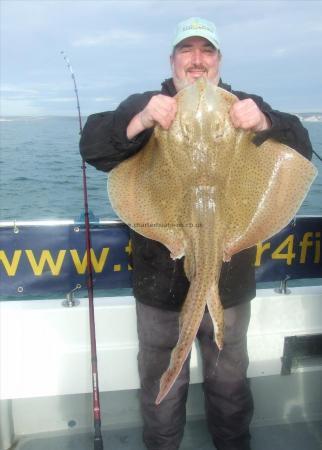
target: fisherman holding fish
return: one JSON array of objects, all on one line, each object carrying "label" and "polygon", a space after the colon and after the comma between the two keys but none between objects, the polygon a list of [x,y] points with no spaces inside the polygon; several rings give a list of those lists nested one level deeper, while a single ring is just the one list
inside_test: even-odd
[{"label": "fisherman holding fish", "polygon": [[[236,129],[254,132],[254,144],[259,145],[269,139],[273,139],[296,150],[309,160],[313,151],[307,132],[296,117],[273,109],[258,96],[234,90],[220,79],[220,70],[222,55],[215,25],[207,20],[199,18],[190,18],[177,25],[170,58],[172,77],[163,82],[161,90],[132,95],[121,103],[115,111],[96,114],[89,117],[84,129],[80,144],[81,154],[86,161],[100,170],[108,172],[130,157],[138,153],[148,142],[156,125],[169,131],[177,115],[177,93],[201,78],[235,95],[238,99],[230,108],[229,115],[232,126]],[[143,439],[148,450],[174,450],[179,448],[183,435],[186,416],[185,409],[189,384],[189,356],[172,386],[160,397],[160,378],[168,366],[172,349],[176,346],[179,335],[179,316],[189,289],[189,282],[185,273],[184,258],[171,259],[169,250],[159,242],[145,237],[131,230],[133,269],[133,289],[136,300],[139,347],[138,363],[141,384],[140,397],[144,424]],[[229,262],[223,263],[219,281],[219,293],[224,312],[224,345],[220,350],[213,340],[214,329],[209,310],[205,309],[197,334],[203,362],[205,408],[209,430],[217,450],[251,450],[249,427],[253,413],[253,401],[247,378],[248,359],[246,338],[250,317],[250,302],[255,296],[256,291],[254,267],[255,251],[254,247],[236,253]]]}]

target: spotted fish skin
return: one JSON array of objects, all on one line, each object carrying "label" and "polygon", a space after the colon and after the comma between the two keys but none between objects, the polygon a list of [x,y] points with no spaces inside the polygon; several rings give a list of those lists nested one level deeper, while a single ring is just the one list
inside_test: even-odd
[{"label": "spotted fish skin", "polygon": [[[162,376],[160,383],[160,390],[155,404],[160,403],[171,389],[190,351],[195,337],[197,333],[207,304],[216,330],[215,340],[220,350],[223,346],[223,331],[224,327],[223,310],[219,297],[218,288],[219,277],[222,264],[222,244],[219,240],[220,233],[216,234],[213,230],[220,229],[220,221],[218,213],[219,206],[216,197],[214,186],[193,186],[189,191],[191,210],[191,221],[183,230],[185,245],[185,271],[191,283],[187,296],[180,315],[179,325],[180,329],[179,338],[177,343],[171,354],[169,367]],[[202,232],[199,231],[202,226]]]},{"label": "spotted fish skin", "polygon": [[229,261],[234,254],[272,236],[288,224],[300,206],[317,172],[313,165],[294,150],[272,140],[267,140],[258,148],[252,142],[253,134],[235,129],[230,122],[229,109],[238,98],[200,78],[192,85],[179,92],[176,97],[178,108],[176,117],[170,129],[164,130],[157,126],[149,142],[139,153],[120,164],[109,175],[108,187],[111,204],[122,220],[137,232],[166,246],[173,258],[185,257],[184,267],[191,284],[181,312],[179,322],[180,332],[178,342],[172,352],[169,367],[162,377],[160,383],[160,391],[155,403],[160,403],[171,389],[189,353],[207,304],[214,326],[214,338],[220,350],[224,345],[224,326],[223,311],[218,292],[218,284],[222,261]]}]

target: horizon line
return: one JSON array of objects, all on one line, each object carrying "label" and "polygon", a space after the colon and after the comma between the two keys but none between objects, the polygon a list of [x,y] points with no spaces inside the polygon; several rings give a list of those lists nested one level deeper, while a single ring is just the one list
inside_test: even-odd
[{"label": "horizon line", "polygon": [[[73,114],[60,113],[56,114],[6,114],[4,115],[0,114],[0,118],[23,117],[78,117],[78,115],[73,113]],[[305,109],[307,110],[285,110],[283,111],[292,114],[322,114],[322,110],[311,110]],[[82,112],[81,117],[90,116],[88,115],[97,114],[94,112],[90,112],[88,113],[83,114]]]}]

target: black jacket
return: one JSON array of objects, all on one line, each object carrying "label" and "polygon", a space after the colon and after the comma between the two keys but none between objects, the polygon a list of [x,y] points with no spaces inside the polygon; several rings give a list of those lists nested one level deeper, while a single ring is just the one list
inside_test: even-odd
[{"label": "black jacket", "polygon": [[[122,161],[136,153],[147,143],[154,129],[146,130],[130,141],[126,135],[126,129],[131,119],[146,106],[152,96],[160,93],[160,91],[151,91],[140,94],[135,94],[123,101],[115,111],[99,113],[89,116],[84,128],[80,143],[80,151],[83,158],[90,164],[103,171],[109,171]],[[179,310],[186,296],[190,284],[184,274],[183,265],[183,259],[173,261],[169,255],[169,251],[161,244],[143,237],[135,232],[131,231],[133,267],[133,288],[136,299],[141,302],[149,305],[171,310]],[[256,134],[254,142],[257,146],[269,138],[273,138],[295,149],[308,159],[312,157],[312,148],[307,132],[296,116],[274,110],[258,96],[251,95],[238,91],[233,91],[230,86],[221,82],[219,86],[236,95],[239,99],[252,98],[264,114],[268,116],[272,124],[270,129]],[[221,300],[225,308],[250,300],[255,296],[256,291],[254,262],[256,248],[251,248],[234,255],[229,263],[223,263],[219,285]],[[167,79],[162,85],[161,93],[165,95],[174,96],[176,92],[172,79]]]}]

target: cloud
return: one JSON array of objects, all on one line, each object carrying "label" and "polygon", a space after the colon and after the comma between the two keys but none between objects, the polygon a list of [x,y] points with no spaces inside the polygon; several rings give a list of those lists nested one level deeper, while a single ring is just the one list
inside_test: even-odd
[{"label": "cloud", "polygon": [[56,102],[60,103],[65,102],[63,103],[70,102],[75,102],[75,97],[58,97],[54,98],[49,98],[41,99],[41,101],[48,102]]},{"label": "cloud", "polygon": [[9,116],[14,115],[12,116],[29,115],[34,115],[36,116],[44,114],[44,110],[38,106],[34,105],[31,101],[24,99],[8,99],[0,98],[0,116]]},{"label": "cloud", "polygon": [[13,85],[5,84],[1,86],[0,91],[0,95],[11,96],[9,97],[16,96],[28,96],[28,97],[37,95],[39,92],[38,90],[22,87],[15,85]]},{"label": "cloud", "polygon": [[[273,104],[307,108],[314,107],[320,101],[321,58],[317,57],[322,52],[321,23],[322,1],[296,1],[296,8],[290,8],[291,1],[218,1],[172,0],[119,1],[85,0],[76,3],[71,0],[3,1],[1,37],[1,78],[3,85],[0,100],[7,100],[6,106],[12,112],[23,114],[25,106],[28,113],[39,110],[39,114],[57,112],[75,111],[73,84],[60,52],[63,48],[69,56],[76,75],[78,91],[83,114],[106,108],[110,109],[132,93],[157,88],[161,80],[169,76],[168,58],[172,34],[177,22],[189,16],[200,15],[215,21],[222,42],[223,58],[223,78],[239,89],[258,93]],[[299,91],[299,85],[304,94],[301,98],[293,93]]]},{"label": "cloud", "polygon": [[104,32],[96,33],[92,35],[88,35],[73,41],[71,46],[78,47],[84,47],[105,46],[109,46],[113,44],[119,44],[123,46],[136,45],[144,41],[148,38],[147,35],[141,32],[133,31],[122,29],[114,29]]},{"label": "cloud", "polygon": [[289,45],[281,47],[277,46],[272,49],[272,57],[279,58],[291,57],[295,58],[297,54],[301,54],[305,56],[309,55],[310,56],[316,52],[321,52],[322,46],[322,42],[318,41],[310,41],[306,42],[304,41],[299,43],[291,41]]},{"label": "cloud", "polygon": [[[113,109],[117,107],[120,101],[120,100],[118,101],[117,99],[110,97],[105,97],[101,96],[103,97],[96,97],[92,99],[95,103],[101,104],[101,103],[105,105],[109,110]],[[90,105],[92,100],[88,99],[87,99],[87,109]],[[101,108],[101,106],[98,107]]]},{"label": "cloud", "polygon": [[100,102],[110,102],[115,100],[111,97],[97,97],[93,99],[95,100],[93,101]]},{"label": "cloud", "polygon": [[273,56],[280,57],[284,57],[286,55],[287,51],[287,49],[285,48],[276,48],[273,52]]}]

